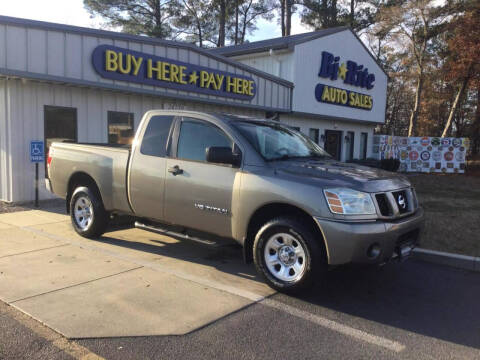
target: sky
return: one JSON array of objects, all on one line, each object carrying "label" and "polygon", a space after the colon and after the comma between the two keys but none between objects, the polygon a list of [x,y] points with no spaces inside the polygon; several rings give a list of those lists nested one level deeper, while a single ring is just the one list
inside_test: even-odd
[{"label": "sky", "polygon": [[[86,27],[95,28],[105,28],[102,24],[102,19],[96,18],[91,18],[89,14],[83,7],[83,0],[2,0],[0,3],[0,15],[24,18],[43,21]],[[263,20],[257,21],[258,30],[252,35],[248,36],[248,41],[256,41],[281,36],[281,30],[275,19],[270,22]],[[292,34],[296,34],[311,31],[301,23],[298,15],[294,14],[292,21]]]}]

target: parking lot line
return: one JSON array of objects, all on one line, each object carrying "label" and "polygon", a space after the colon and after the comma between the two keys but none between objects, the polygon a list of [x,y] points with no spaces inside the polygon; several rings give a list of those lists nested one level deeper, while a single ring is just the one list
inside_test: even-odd
[{"label": "parking lot line", "polygon": [[268,306],[305,320],[360,341],[372,344],[398,353],[406,349],[403,344],[378,336],[363,331],[296,308],[269,298],[265,296],[207,279],[203,278],[187,273],[175,270],[169,267],[148,261],[123,255],[111,250],[104,249],[94,245],[94,243],[86,244],[77,240],[69,239],[27,226],[22,229],[44,236],[59,240],[67,241],[71,244],[101,252],[125,261],[129,261],[141,266],[173,275],[182,279],[187,280],[238,296],[246,298],[256,303]]},{"label": "parking lot line", "polygon": [[382,347],[395,352],[400,352],[406,348],[403,344],[378,336],[365,332],[326,318],[307,312],[283,303],[272,299],[267,298],[259,303],[287,313],[291,315],[311,322],[323,327],[358,340]]}]

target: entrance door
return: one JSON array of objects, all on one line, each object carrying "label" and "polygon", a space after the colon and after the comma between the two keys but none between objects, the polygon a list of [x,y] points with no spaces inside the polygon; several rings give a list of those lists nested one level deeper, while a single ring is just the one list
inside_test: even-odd
[{"label": "entrance door", "polygon": [[325,141],[324,148],[334,159],[339,160],[341,159],[341,140],[342,132],[340,131],[330,130],[326,130],[325,133]]},{"label": "entrance door", "polygon": [[355,139],[354,132],[352,131],[348,131],[347,133],[346,142],[345,155],[346,159],[345,160],[346,162],[351,161],[353,160],[354,152]]},{"label": "entrance door", "polygon": [[53,106],[44,106],[44,130],[45,150],[47,155],[52,142],[77,142],[77,112],[76,108],[61,107]]}]

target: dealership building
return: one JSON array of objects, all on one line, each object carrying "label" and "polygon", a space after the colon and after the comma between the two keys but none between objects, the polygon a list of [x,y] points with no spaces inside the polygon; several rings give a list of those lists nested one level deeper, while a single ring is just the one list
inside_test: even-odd
[{"label": "dealership building", "polygon": [[[129,142],[145,111],[153,109],[187,109],[212,112],[222,112],[276,120],[299,129],[317,142],[339,160],[370,157],[371,153],[374,127],[385,122],[387,76],[354,33],[347,28],[337,28],[218,49],[205,50],[188,43],[160,40],[141,36],[0,16],[0,200],[14,202],[33,201],[35,168],[31,160],[31,141],[44,141],[47,149],[51,141],[70,141],[121,144]],[[41,180],[40,199],[51,198]],[[40,180],[45,176],[43,163],[40,167]]]}]

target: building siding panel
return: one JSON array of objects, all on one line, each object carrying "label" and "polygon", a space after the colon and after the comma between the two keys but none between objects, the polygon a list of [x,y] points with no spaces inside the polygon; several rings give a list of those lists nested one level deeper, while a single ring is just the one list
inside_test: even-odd
[{"label": "building siding panel", "polygon": [[55,76],[65,76],[65,34],[60,32],[47,31],[47,74]]},{"label": "building siding panel", "polygon": [[29,72],[34,72],[45,73],[48,71],[47,64],[47,50],[46,46],[47,42],[46,36],[46,32],[41,30],[35,29],[28,29],[27,37],[28,47],[27,67]]},{"label": "building siding panel", "polygon": [[83,53],[81,54],[82,58],[83,76],[82,80],[93,81],[99,81],[99,77],[91,65],[91,55],[93,51],[99,44],[98,39],[94,37],[83,35]]},{"label": "building siding panel", "polygon": [[72,78],[82,78],[82,58],[81,54],[82,44],[82,39],[80,35],[70,34],[66,34],[65,51],[65,76]]},{"label": "building siding panel", "polygon": [[0,67],[6,67],[7,59],[7,55],[6,48],[7,48],[6,44],[7,34],[6,29],[6,25],[0,24],[0,50],[2,50],[0,56]]},{"label": "building siding panel", "polygon": [[26,28],[19,27],[15,26],[6,26],[6,48],[5,48],[7,59],[6,64],[7,68],[14,70],[27,71],[27,33]]},{"label": "building siding panel", "polygon": [[8,104],[7,87],[6,89],[7,81],[5,80],[0,80],[0,200],[11,201],[11,158],[9,148],[10,139],[8,125]]}]

